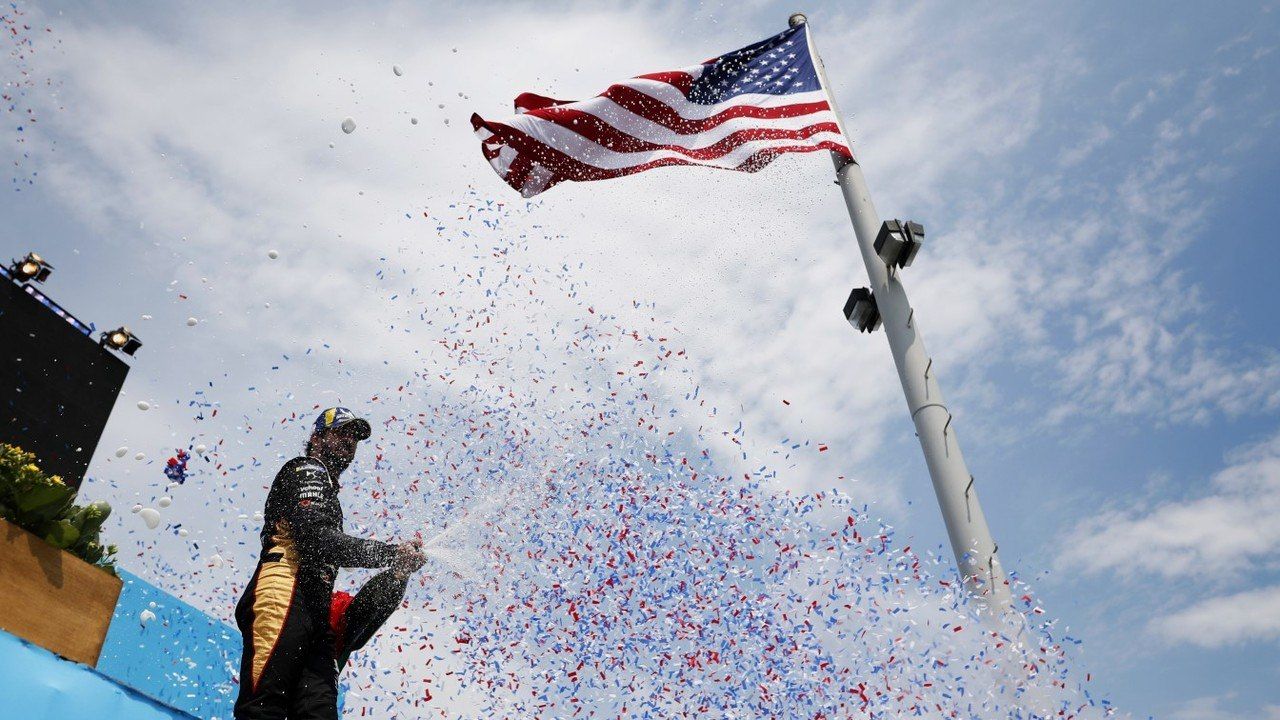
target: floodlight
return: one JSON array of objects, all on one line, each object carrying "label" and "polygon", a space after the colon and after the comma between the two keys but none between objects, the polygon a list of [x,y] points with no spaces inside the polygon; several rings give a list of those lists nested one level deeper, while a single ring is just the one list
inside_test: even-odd
[{"label": "floodlight", "polygon": [[872,332],[879,328],[882,322],[877,304],[871,290],[865,287],[860,287],[852,290],[850,295],[844,306],[844,315],[846,319],[853,327],[861,332]]},{"label": "floodlight", "polygon": [[877,253],[887,266],[903,268],[910,266],[924,239],[924,227],[912,221],[887,220],[883,223],[873,246]]},{"label": "floodlight", "polygon": [[10,268],[10,272],[14,279],[20,282],[33,281],[43,283],[51,274],[53,267],[36,253],[30,252],[21,260],[13,260]]},{"label": "floodlight", "polygon": [[126,327],[122,326],[109,332],[105,332],[100,335],[100,344],[105,346],[132,356],[142,345],[141,341]]}]

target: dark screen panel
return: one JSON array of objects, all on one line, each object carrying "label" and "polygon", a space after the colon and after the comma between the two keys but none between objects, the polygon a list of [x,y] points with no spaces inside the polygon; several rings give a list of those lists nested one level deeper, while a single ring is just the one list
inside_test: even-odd
[{"label": "dark screen panel", "polygon": [[36,455],[43,471],[61,475],[66,483],[78,488],[127,374],[129,365],[59,313],[58,309],[45,304],[6,277],[0,276],[0,441],[16,445]]}]

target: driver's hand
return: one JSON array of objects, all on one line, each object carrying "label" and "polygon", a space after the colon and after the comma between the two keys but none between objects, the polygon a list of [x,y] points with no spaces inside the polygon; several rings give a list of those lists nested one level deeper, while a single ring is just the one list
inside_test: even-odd
[{"label": "driver's hand", "polygon": [[392,564],[396,570],[405,574],[411,573],[421,568],[426,561],[426,557],[422,550],[422,541],[416,539],[400,544],[397,548],[396,557]]}]

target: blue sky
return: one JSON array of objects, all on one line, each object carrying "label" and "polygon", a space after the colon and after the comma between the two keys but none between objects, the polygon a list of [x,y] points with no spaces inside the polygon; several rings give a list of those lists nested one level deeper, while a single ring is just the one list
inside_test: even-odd
[{"label": "blue sky", "polygon": [[[1219,720],[1280,717],[1280,405],[1280,330],[1275,283],[1280,101],[1280,9],[1264,4],[1084,3],[993,6],[812,3],[807,11],[881,215],[923,221],[931,242],[906,277],[1006,566],[1034,579],[1049,611],[1082,640],[1096,689],[1134,717]],[[136,326],[145,345],[92,468],[117,494],[154,495],[157,472],[110,455],[120,445],[155,453],[194,434],[179,411],[129,412],[139,398],[173,406],[211,378],[254,387],[277,354],[337,337],[350,346],[354,377],[317,378],[296,367],[275,391],[301,394],[316,383],[357,398],[408,350],[357,314],[372,258],[420,248],[395,223],[405,209],[451,203],[469,186],[490,197],[514,199],[483,162],[465,123],[471,111],[499,118],[520,91],[575,98],[633,74],[682,66],[778,32],[791,8],[766,3],[696,6],[549,3],[464,9],[410,4],[245,8],[215,5],[42,3],[23,7],[52,32],[22,64],[40,82],[22,92],[42,117],[19,136],[11,113],[0,128],[0,144],[22,184],[0,198],[2,253],[43,252],[58,268],[48,292],[88,321]],[[838,474],[859,478],[852,490],[925,547],[946,541],[883,338],[853,335],[835,310],[863,272],[826,160],[788,157],[757,176],[674,170],[548,192],[532,221],[565,238],[545,251],[548,264],[578,263],[599,301],[642,298],[686,332],[702,388],[745,420],[762,454],[786,436],[831,442],[833,453],[797,462],[778,482],[797,489],[823,487]],[[250,412],[256,396],[226,394],[227,415]],[[263,268],[265,248],[280,247],[288,273]],[[348,114],[360,125],[350,137],[336,130]],[[388,84],[392,62],[409,71],[398,85]],[[112,521],[122,534],[137,519],[120,512]]]}]

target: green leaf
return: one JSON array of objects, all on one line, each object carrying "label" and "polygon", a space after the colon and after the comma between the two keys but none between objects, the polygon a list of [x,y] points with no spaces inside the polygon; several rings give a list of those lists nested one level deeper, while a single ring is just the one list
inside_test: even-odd
[{"label": "green leaf", "polygon": [[20,491],[15,503],[20,523],[38,524],[55,518],[64,511],[74,498],[74,491],[62,484],[41,484]]},{"label": "green leaf", "polygon": [[48,527],[44,538],[46,542],[58,548],[68,548],[80,538],[80,531],[72,525],[69,521],[64,519],[52,524]]}]

